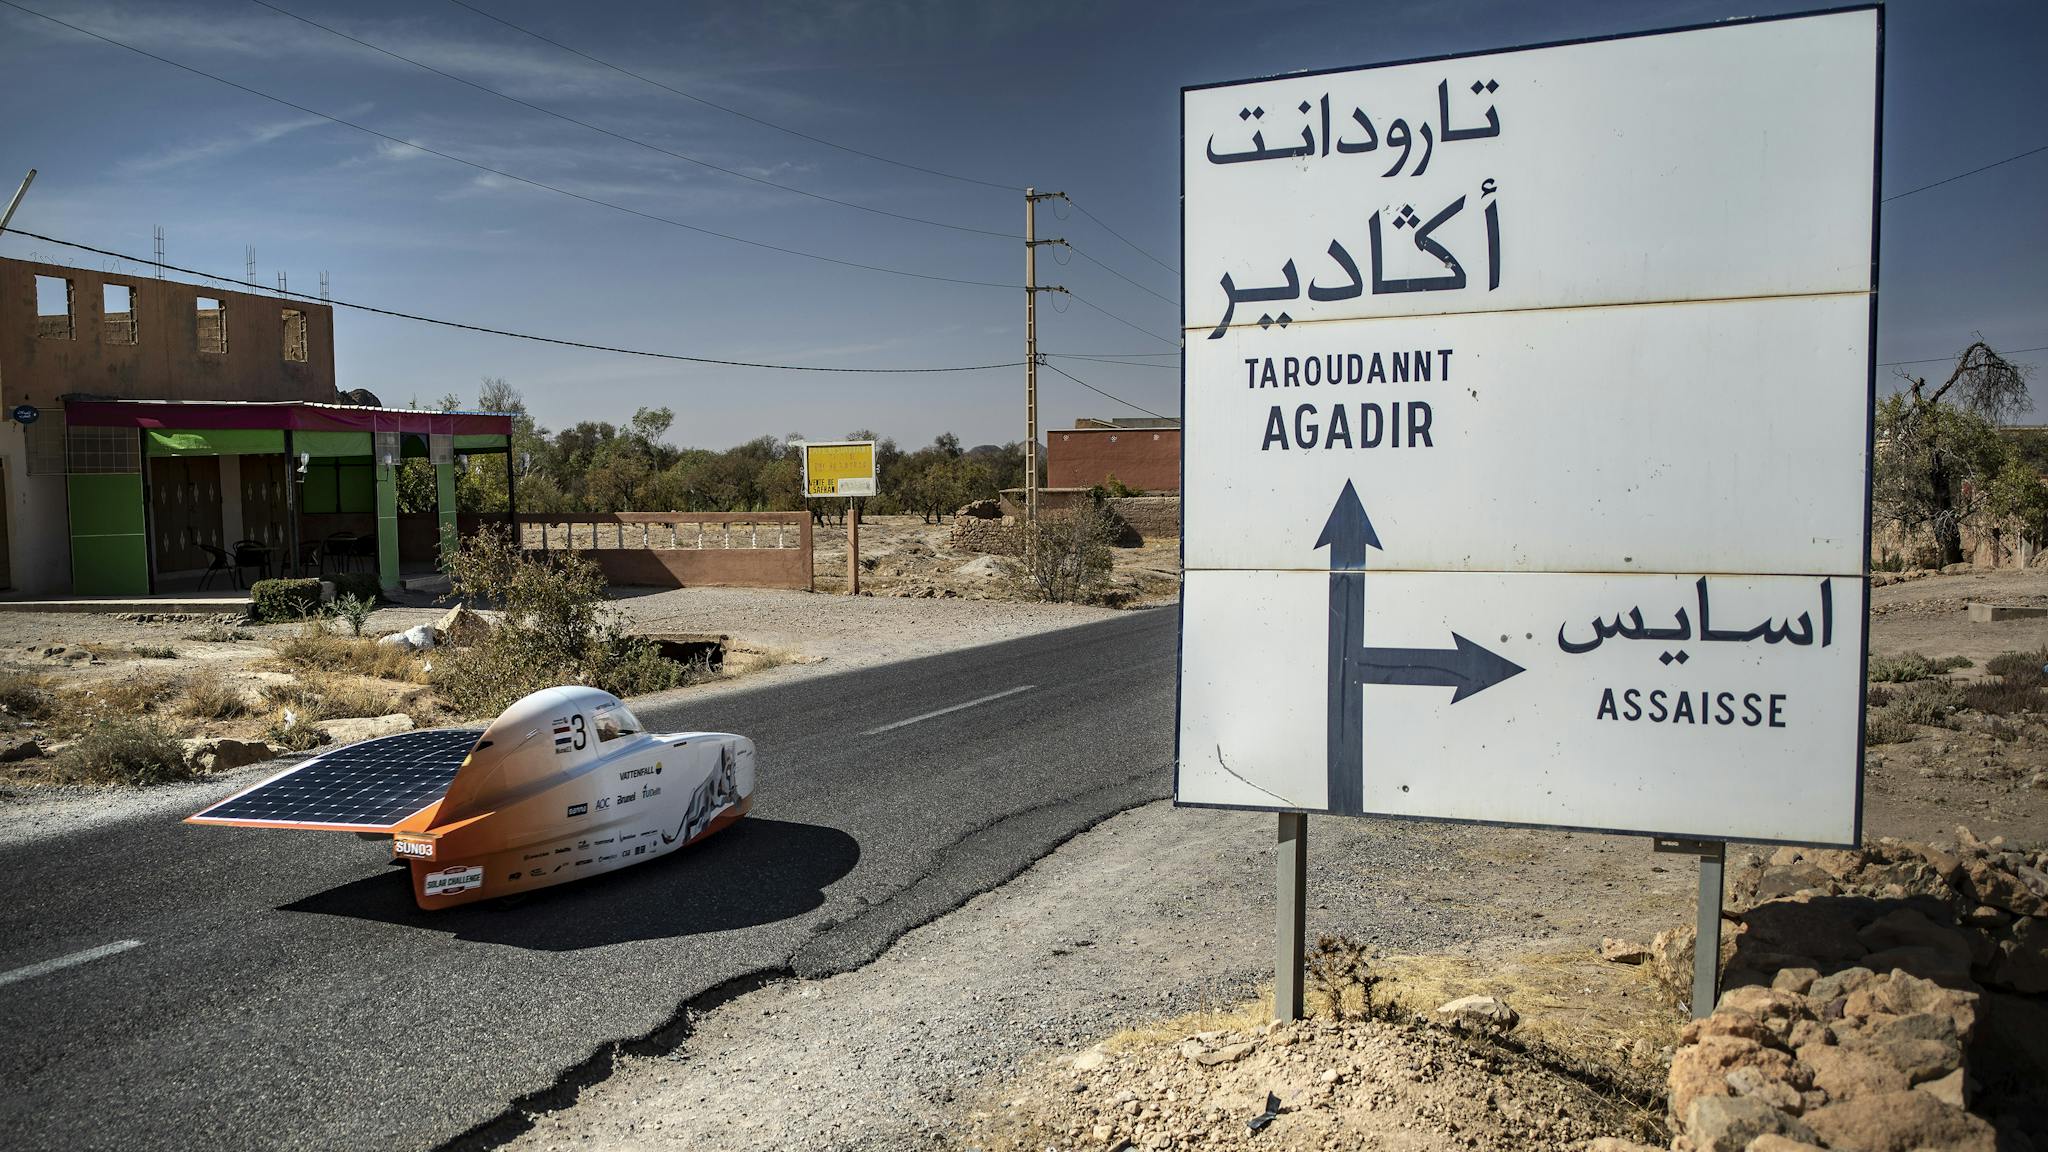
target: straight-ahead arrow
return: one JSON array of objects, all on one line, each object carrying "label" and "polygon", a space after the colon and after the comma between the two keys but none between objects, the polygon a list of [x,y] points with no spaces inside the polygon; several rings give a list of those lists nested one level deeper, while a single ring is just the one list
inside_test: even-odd
[{"label": "straight-ahead arrow", "polygon": [[1364,572],[1368,549],[1382,547],[1352,483],[1347,480],[1314,547],[1330,547],[1331,570],[1329,592],[1329,693],[1326,758],[1328,811],[1338,814],[1359,815],[1363,812],[1362,662],[1363,658]]},{"label": "straight-ahead arrow", "polygon": [[1453,687],[1453,704],[1524,671],[1522,667],[1453,632],[1453,649],[1367,648],[1363,636],[1366,561],[1369,550],[1382,547],[1352,482],[1347,480],[1314,547],[1331,549],[1327,733],[1327,810],[1333,814],[1363,814],[1362,688],[1366,683]]}]

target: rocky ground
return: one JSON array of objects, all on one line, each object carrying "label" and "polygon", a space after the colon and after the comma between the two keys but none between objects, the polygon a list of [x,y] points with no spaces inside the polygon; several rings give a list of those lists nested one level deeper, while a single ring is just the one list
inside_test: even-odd
[{"label": "rocky ground", "polygon": [[[1968,989],[1922,989],[1893,905],[1890,847],[1820,882],[1805,856],[1731,845],[1729,951],[1755,931],[1733,982],[1753,990],[1812,977],[1798,1011],[1742,990],[1724,1007],[1765,1017],[1686,1028],[1683,992],[1696,865],[1687,857],[1653,855],[1643,839],[1367,820],[1311,820],[1310,932],[1356,943],[1332,945],[1347,962],[1321,965],[1321,1017],[1277,1032],[1263,1029],[1262,983],[1271,977],[1272,817],[1174,808],[1161,802],[1128,812],[1071,841],[1018,879],[907,935],[873,965],[824,980],[778,982],[697,1007],[672,1051],[628,1058],[567,1109],[533,1117],[519,1148],[1115,1149],[1120,1147],[1786,1149],[1820,1137],[1840,1148],[1980,1147],[1990,1131],[2010,1150],[2031,1147],[2011,1090],[1989,1091],[2035,1058],[1983,1043],[1988,1019],[2048,1037],[2039,995],[1984,985],[1975,1029],[1940,1030]],[[1959,822],[1998,847],[2048,842],[2047,714],[1955,708],[1909,728],[1909,738],[1870,751],[1865,818],[1868,834],[1942,842],[1960,860]],[[1984,680],[1992,657],[2048,646],[2048,620],[1968,624],[1964,602],[2048,595],[2048,576],[1999,572],[1889,582],[1874,593],[1873,651],[1970,658],[1955,680]],[[1757,951],[1774,927],[1803,920],[1771,907],[1825,899],[1871,902],[1835,927],[1831,960]],[[1875,1073],[1885,1092],[1818,1096],[1843,1064],[1895,1042],[1932,1060],[1904,1073]],[[1519,1019],[1505,1036],[1438,1022],[1437,1008],[1469,996],[1496,997]],[[1695,1051],[1728,1034],[1779,1053],[1697,1074]],[[1844,1053],[1823,1075],[1790,1040],[1799,1011],[1815,1026],[1797,1037]],[[1987,940],[2033,938],[2033,921],[2000,906]],[[1754,1064],[1800,1079],[1798,1110],[1833,1111],[1805,1122]],[[1947,926],[1920,912],[1937,933],[1980,913],[1966,872]],[[1950,1058],[1982,1051],[1958,1082]],[[1280,1110],[1255,1131],[1270,1092]],[[1940,1095],[1961,1088],[1973,1112]]]},{"label": "rocky ground", "polygon": [[[1015,600],[1018,592],[1003,579],[1000,558],[977,547],[986,535],[956,529],[953,522],[927,524],[919,516],[884,516],[863,519],[860,528],[863,592],[878,597],[950,598]],[[1180,542],[1177,537],[1157,537],[1113,550],[1114,566],[1104,593],[1121,606],[1144,606],[1177,598]],[[846,529],[840,525],[822,525],[814,533],[815,578],[819,591],[844,591],[846,570]]]}]

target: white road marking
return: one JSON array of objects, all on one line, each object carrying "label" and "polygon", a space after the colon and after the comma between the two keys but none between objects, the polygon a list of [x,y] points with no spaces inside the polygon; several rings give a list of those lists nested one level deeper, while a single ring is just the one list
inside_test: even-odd
[{"label": "white road marking", "polygon": [[1035,685],[1027,684],[898,721],[865,731],[862,736],[872,736],[990,702],[1033,689]]},{"label": "white road marking", "polygon": [[139,946],[143,943],[138,940],[122,940],[8,971],[0,974],[0,986],[40,976],[69,967],[117,954]]}]

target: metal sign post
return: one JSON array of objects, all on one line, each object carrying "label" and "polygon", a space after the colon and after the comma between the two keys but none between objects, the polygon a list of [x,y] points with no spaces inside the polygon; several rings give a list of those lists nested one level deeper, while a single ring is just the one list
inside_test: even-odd
[{"label": "metal sign post", "polygon": [[1305,942],[1305,896],[1307,857],[1307,815],[1299,812],[1280,812],[1278,816],[1276,855],[1276,910],[1277,948],[1273,1016],[1276,1021],[1299,1020],[1304,1014],[1303,986]]},{"label": "metal sign post", "polygon": [[1697,856],[1699,862],[1698,895],[1694,967],[1690,1006],[1693,1018],[1703,1018],[1711,1013],[1718,1000],[1720,922],[1724,904],[1725,841],[1658,838],[1652,842],[1654,852]]}]

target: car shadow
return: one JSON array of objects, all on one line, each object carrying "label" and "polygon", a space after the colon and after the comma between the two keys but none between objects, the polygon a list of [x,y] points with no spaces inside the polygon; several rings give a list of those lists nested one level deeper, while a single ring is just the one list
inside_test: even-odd
[{"label": "car shadow", "polygon": [[286,904],[279,910],[360,919],[450,934],[459,939],[546,951],[573,951],[629,941],[672,938],[758,926],[796,917],[823,905],[826,887],[848,874],[860,860],[860,846],[847,832],[825,826],[750,817],[690,848],[641,865],[499,901],[483,901],[438,911],[424,911],[415,904],[407,872],[395,868]]}]

